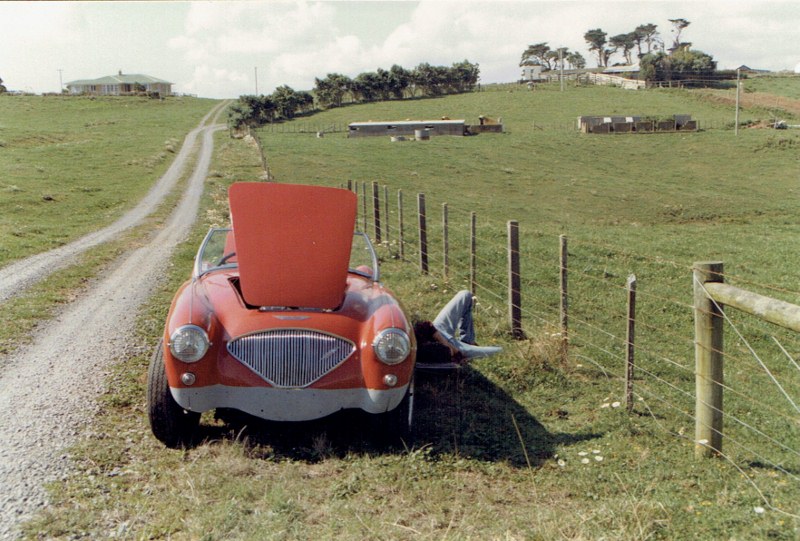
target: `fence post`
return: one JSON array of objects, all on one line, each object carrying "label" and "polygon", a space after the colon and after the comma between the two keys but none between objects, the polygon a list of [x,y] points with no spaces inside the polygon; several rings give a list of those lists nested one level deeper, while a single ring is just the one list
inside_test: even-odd
[{"label": "fence post", "polygon": [[443,238],[443,276],[446,281],[448,279],[449,271],[449,243],[448,220],[448,203],[442,203],[442,216]]},{"label": "fence post", "polygon": [[379,186],[377,182],[373,181],[372,183],[373,215],[373,222],[375,237],[375,242],[379,244],[381,243],[381,229],[380,206]]},{"label": "fence post", "polygon": [[349,191],[353,191],[353,184],[352,180],[348,179],[347,184],[347,188]]},{"label": "fence post", "polygon": [[470,290],[473,295],[476,295],[477,281],[477,251],[476,253],[477,239],[476,214],[473,210],[471,213],[470,238]]},{"label": "fence post", "polygon": [[[359,211],[360,203],[359,205],[360,199],[358,181],[354,181],[353,184],[353,190],[356,196],[356,202],[357,202],[355,226],[357,230],[359,223]],[[365,234],[367,232],[362,230]]]},{"label": "fence post", "polygon": [[362,180],[362,202],[363,224],[363,230],[365,234],[368,234],[367,205],[367,195],[366,182]]},{"label": "fence post", "polygon": [[564,234],[559,236],[560,247],[559,251],[560,255],[560,315],[561,349],[562,361],[566,362],[568,358],[569,341],[568,324],[568,247],[567,238]]},{"label": "fence post", "polygon": [[628,414],[633,411],[633,391],[635,368],[634,358],[635,348],[635,330],[636,308],[636,295],[637,281],[636,276],[632,274],[628,278],[626,286],[627,292],[627,323],[626,346],[626,365],[625,388],[626,402]]},{"label": "fence post", "polygon": [[384,184],[383,189],[384,202],[385,210],[384,220],[385,226],[385,239],[388,244],[390,237],[390,230],[391,228],[390,223],[389,200],[389,195],[388,186]]},{"label": "fence post", "polygon": [[425,195],[422,193],[418,193],[418,212],[419,234],[419,247],[420,257],[419,261],[420,267],[420,271],[425,274],[428,274],[427,232],[425,201]]},{"label": "fence post", "polygon": [[404,220],[403,197],[403,193],[400,188],[398,191],[398,202],[399,234],[399,252],[400,260],[404,262]]},{"label": "fence post", "polygon": [[693,287],[694,299],[696,380],[695,431],[695,457],[707,457],[719,454],[722,449],[723,407],[723,322],[721,306],[710,298],[703,285],[707,282],[723,282],[723,262],[696,262],[693,266]]},{"label": "fence post", "polygon": [[507,222],[508,236],[508,288],[509,310],[509,318],[512,336],[517,339],[523,339],[524,335],[521,324],[521,284],[520,269],[519,246],[519,225],[517,221],[512,220]]}]

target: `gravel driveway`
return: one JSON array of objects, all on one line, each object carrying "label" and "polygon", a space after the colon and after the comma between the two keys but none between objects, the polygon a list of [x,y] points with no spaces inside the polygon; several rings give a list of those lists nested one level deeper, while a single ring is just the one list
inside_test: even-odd
[{"label": "gravel driveway", "polygon": [[206,116],[198,127],[188,134],[174,163],[138,206],[112,225],[65,246],[0,269],[0,302],[75,259],[76,254],[112,238],[120,232],[135,225],[152,212],[181,176],[197,138],[201,138],[201,146],[185,193],[165,226],[145,245],[121,256],[107,273],[95,280],[86,293],[66,307],[58,316],[35,334],[32,344],[0,360],[3,370],[0,374],[0,530],[0,539],[14,539],[19,535],[16,527],[48,502],[43,484],[65,477],[69,467],[68,447],[91,428],[91,418],[97,410],[96,398],[104,391],[107,365],[125,360],[138,310],[150,294],[175,246],[185,238],[195,220],[213,149],[213,133],[225,126],[207,123],[212,114],[222,111],[222,104]]}]

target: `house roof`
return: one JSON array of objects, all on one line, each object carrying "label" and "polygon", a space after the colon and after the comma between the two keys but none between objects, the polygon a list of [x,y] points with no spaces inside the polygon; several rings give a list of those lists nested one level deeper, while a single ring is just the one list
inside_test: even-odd
[{"label": "house roof", "polygon": [[640,66],[637,64],[630,65],[618,65],[607,67],[603,69],[602,73],[619,73],[636,72],[640,71]]},{"label": "house roof", "polygon": [[79,80],[68,82],[66,86],[95,85],[140,84],[175,84],[170,82],[147,75],[141,74],[120,74],[95,79],[85,80]]}]

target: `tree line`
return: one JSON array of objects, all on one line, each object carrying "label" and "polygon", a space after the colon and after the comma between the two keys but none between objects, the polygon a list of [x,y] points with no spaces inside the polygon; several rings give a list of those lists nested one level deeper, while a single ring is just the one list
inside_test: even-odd
[{"label": "tree line", "polygon": [[[667,46],[659,33],[657,25],[652,23],[640,24],[632,31],[611,36],[600,28],[590,29],[583,36],[591,51],[596,57],[598,67],[608,67],[614,55],[621,55],[625,66],[634,64],[634,52],[639,62],[639,78],[650,82],[704,80],[714,78],[717,66],[711,55],[691,48],[693,43],[682,41],[681,33],[692,23],[684,18],[668,19],[672,25],[673,41],[671,46]],[[553,49],[545,42],[530,45],[523,53],[519,66],[540,65],[548,70],[560,67],[565,63],[575,69],[582,69],[587,64],[580,53],[568,51],[565,47]]]},{"label": "tree line", "polygon": [[228,123],[231,128],[238,129],[248,125],[253,127],[285,120],[317,110],[333,108],[348,104],[427,97],[468,92],[476,87],[479,77],[479,66],[466,60],[450,66],[433,66],[427,63],[422,63],[410,70],[394,64],[389,70],[379,68],[373,72],[364,72],[353,78],[334,72],[321,79],[316,77],[313,92],[297,91],[285,85],[279,87],[270,95],[245,95],[232,105],[228,114]]}]

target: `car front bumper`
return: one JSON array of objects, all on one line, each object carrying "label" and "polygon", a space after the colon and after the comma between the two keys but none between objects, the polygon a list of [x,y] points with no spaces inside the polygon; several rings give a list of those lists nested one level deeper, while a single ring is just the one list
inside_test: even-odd
[{"label": "car front bumper", "polygon": [[281,421],[303,421],[321,418],[344,409],[360,409],[366,412],[375,414],[389,411],[399,406],[408,388],[408,384],[387,390],[379,390],[362,388],[323,390],[310,388],[296,389],[284,389],[264,387],[240,387],[220,385],[193,388],[170,388],[173,397],[182,408],[190,411],[201,412],[217,408],[233,408],[266,420]]}]

